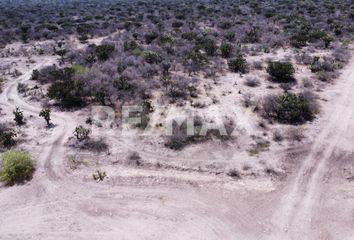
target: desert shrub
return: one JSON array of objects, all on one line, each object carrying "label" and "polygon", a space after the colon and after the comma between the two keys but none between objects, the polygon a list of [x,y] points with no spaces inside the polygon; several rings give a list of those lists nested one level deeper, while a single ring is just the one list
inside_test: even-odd
[{"label": "desert shrub", "polygon": [[237,56],[237,57],[230,60],[228,62],[229,69],[234,72],[246,73],[247,71],[247,62],[245,58],[241,54]]},{"label": "desert shrub", "polygon": [[153,31],[148,33],[147,33],[144,35],[145,41],[148,45],[149,44],[153,42],[154,40],[158,38],[159,34],[157,32]]},{"label": "desert shrub", "polygon": [[307,42],[309,41],[309,31],[308,29],[304,29],[300,31],[297,31],[299,32],[293,34],[290,39],[292,46],[296,47],[297,48],[301,48],[307,46]]},{"label": "desert shrub", "polygon": [[155,64],[160,63],[162,59],[161,58],[158,53],[151,51],[147,50],[143,52],[143,56],[146,62],[150,64]]},{"label": "desert shrub", "polygon": [[84,139],[79,140],[78,145],[75,147],[82,149],[82,150],[86,150],[97,153],[103,152],[108,150],[109,148],[109,147],[106,141],[103,139],[102,138],[97,140],[91,139],[90,139],[87,137]]},{"label": "desert shrub", "polygon": [[241,179],[241,175],[239,171],[235,169],[232,169],[228,171],[227,174],[229,176],[235,179]]},{"label": "desert shrub", "polygon": [[116,89],[121,90],[128,90],[132,88],[132,86],[130,82],[130,78],[126,76],[122,76],[115,78],[113,81],[113,85]]},{"label": "desert shrub", "polygon": [[228,42],[223,42],[220,47],[221,55],[224,58],[229,58],[232,53],[233,48],[232,44],[231,44]]},{"label": "desert shrub", "polygon": [[198,35],[198,33],[194,32],[185,32],[184,34],[183,32],[181,36],[183,40],[184,39],[191,41],[195,39],[197,39]]},{"label": "desert shrub", "polygon": [[300,53],[302,54],[297,54],[295,57],[295,58],[297,62],[297,63],[305,65],[311,65],[313,62],[313,57],[312,57],[308,54],[304,53]]},{"label": "desert shrub", "polygon": [[253,64],[254,69],[259,70],[263,70],[263,63],[260,61],[255,61]]},{"label": "desert shrub", "polygon": [[41,110],[39,114],[39,117],[43,117],[47,124],[47,126],[48,126],[52,125],[50,124],[51,116],[50,118],[51,109],[47,108],[45,108]]},{"label": "desert shrub", "polygon": [[74,73],[79,74],[85,74],[87,72],[87,68],[85,66],[78,64],[74,64],[70,67]]},{"label": "desert shrub", "polygon": [[14,146],[16,142],[15,143],[15,139],[14,139],[17,135],[15,131],[9,128],[3,124],[0,124],[0,145],[1,145],[6,148],[9,147]]},{"label": "desert shrub", "polygon": [[214,56],[217,50],[217,47],[216,42],[213,38],[207,37],[203,37],[198,40],[197,46],[205,51],[207,55],[212,56]]},{"label": "desert shrub", "polygon": [[2,164],[0,171],[0,180],[7,183],[7,184],[20,183],[31,178],[33,174],[34,170],[34,164],[28,152],[15,150],[10,150],[1,154]]},{"label": "desert shrub", "polygon": [[255,103],[254,99],[254,95],[253,95],[250,93],[245,93],[247,94],[243,94],[242,97],[242,102],[243,106],[247,108],[253,106]]},{"label": "desert shrub", "polygon": [[75,136],[77,140],[81,141],[89,138],[89,136],[91,132],[91,130],[82,126],[83,125],[80,125],[76,127],[74,132],[74,136]]},{"label": "desert shrub", "polygon": [[267,72],[270,74],[271,78],[272,81],[281,83],[294,82],[295,80],[294,76],[295,70],[291,62],[284,62],[276,61],[274,62],[270,62],[267,68]]},{"label": "desert shrub", "polygon": [[131,51],[139,47],[138,43],[134,40],[130,40],[125,42],[124,43],[124,51]]},{"label": "desert shrub", "polygon": [[319,80],[323,82],[330,82],[338,76],[338,74],[334,72],[320,71],[318,72],[316,72],[316,76],[318,79]]},{"label": "desert shrub", "polygon": [[49,98],[59,100],[63,107],[73,107],[80,106],[84,103],[83,96],[84,84],[82,81],[76,80],[67,80],[65,81],[61,81],[53,83],[49,88],[47,94]]},{"label": "desert shrub", "polygon": [[248,31],[247,30],[246,35],[244,41],[248,43],[255,43],[259,42],[260,37],[260,33],[258,29],[259,28],[253,27]]},{"label": "desert shrub", "polygon": [[169,34],[162,34],[159,39],[160,43],[164,44],[168,44],[168,43],[170,44],[174,42],[174,38]]},{"label": "desert shrub", "polygon": [[302,124],[307,121],[311,121],[314,119],[317,112],[317,106],[315,100],[302,95],[298,95],[289,93],[285,93],[285,94],[278,96],[271,95],[266,98],[263,104],[263,109],[266,117],[277,120],[278,122],[288,124]]},{"label": "desert shrub", "polygon": [[117,72],[120,74],[122,74],[124,71],[125,70],[127,69],[127,65],[123,63],[118,63],[117,66]]},{"label": "desert shrub", "polygon": [[21,111],[17,106],[16,108],[13,112],[14,116],[14,121],[15,121],[17,125],[22,125],[26,122],[24,122],[24,118],[23,111]]},{"label": "desert shrub", "polygon": [[24,83],[18,83],[17,88],[18,93],[22,93],[20,94],[26,93],[28,89],[28,85]]},{"label": "desert shrub", "polygon": [[40,73],[38,69],[34,69],[36,70],[33,70],[31,76],[31,80],[38,80],[40,75]]},{"label": "desert shrub", "polygon": [[5,80],[2,78],[0,78],[0,93],[2,93]]},{"label": "desert shrub", "polygon": [[208,62],[208,57],[202,52],[198,50],[193,50],[186,55],[186,60],[191,61],[186,64],[191,68],[191,72],[196,72],[203,66]]},{"label": "desert shrub", "polygon": [[303,80],[303,87],[308,88],[312,88],[313,86],[313,84],[311,80],[307,78]]},{"label": "desert shrub", "polygon": [[100,60],[104,61],[109,59],[115,49],[115,46],[112,44],[101,44],[103,45],[96,46],[95,50],[95,54],[99,60]]},{"label": "desert shrub", "polygon": [[231,42],[235,40],[235,33],[233,32],[229,32],[225,34],[224,33],[224,37],[227,41]]},{"label": "desert shrub", "polygon": [[298,127],[292,127],[287,130],[287,139],[291,141],[295,141],[300,142],[305,138],[304,134],[303,129],[302,129]]},{"label": "desert shrub", "polygon": [[106,90],[102,87],[98,89],[95,92],[95,101],[96,101],[102,105],[105,105],[106,100],[107,96],[108,95]]},{"label": "desert shrub", "polygon": [[179,28],[183,26],[183,22],[177,21],[176,21],[172,23],[172,27],[175,28]]},{"label": "desert shrub", "polygon": [[252,87],[256,87],[260,85],[260,80],[258,78],[254,77],[247,77],[244,83],[247,86]]},{"label": "desert shrub", "polygon": [[129,161],[128,163],[129,165],[140,166],[142,165],[141,158],[138,152],[134,151],[135,152],[131,152],[128,157],[128,161]]},{"label": "desert shrub", "polygon": [[61,69],[59,69],[56,65],[52,65],[52,66],[45,67],[42,69],[38,71],[39,70],[34,70],[32,73],[32,79],[37,81],[43,84],[45,83],[49,83],[54,82],[60,80],[67,80],[71,79],[75,72],[73,68],[68,67]]},{"label": "desert shrub", "polygon": [[273,136],[273,140],[277,142],[280,142],[284,140],[284,137],[281,131],[277,130],[275,132],[274,130]]},{"label": "desert shrub", "polygon": [[227,21],[220,23],[219,26],[220,28],[226,30],[226,29],[230,29],[232,27],[232,23]]}]

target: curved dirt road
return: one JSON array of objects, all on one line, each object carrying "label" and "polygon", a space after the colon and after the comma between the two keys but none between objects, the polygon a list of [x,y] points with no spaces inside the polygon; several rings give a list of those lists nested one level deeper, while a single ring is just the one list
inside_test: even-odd
[{"label": "curved dirt road", "polygon": [[[337,157],[335,154],[337,150],[342,150],[339,143],[348,136],[353,136],[353,126],[350,126],[354,116],[354,100],[353,96],[354,88],[354,61],[352,57],[350,62],[346,67],[339,79],[336,80],[336,85],[332,86],[335,98],[330,99],[332,109],[327,109],[326,117],[322,119],[323,127],[315,139],[308,154],[304,159],[300,168],[283,192],[283,196],[272,218],[272,222],[274,225],[274,235],[269,239],[322,239],[319,236],[321,232],[321,221],[315,222],[316,213],[321,210],[321,197],[323,192],[327,191],[325,183],[330,165]],[[349,234],[347,239],[351,239]],[[347,150],[352,152],[352,149]]]}]

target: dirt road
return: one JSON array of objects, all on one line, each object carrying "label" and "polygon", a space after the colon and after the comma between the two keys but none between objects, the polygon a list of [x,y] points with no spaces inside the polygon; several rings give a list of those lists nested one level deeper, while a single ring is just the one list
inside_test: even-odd
[{"label": "dirt road", "polygon": [[[233,191],[221,189],[199,188],[184,185],[146,187],[142,186],[118,186],[106,184],[97,184],[91,181],[79,181],[65,171],[66,141],[73,131],[77,123],[71,113],[54,112],[53,116],[55,127],[42,135],[43,139],[38,139],[39,144],[31,146],[36,153],[37,169],[34,179],[28,184],[6,188],[0,187],[0,207],[2,214],[0,221],[0,239],[165,239],[238,239],[242,240],[265,239],[332,239],[351,240],[354,235],[353,214],[354,206],[340,196],[334,196],[335,185],[330,184],[328,173],[339,152],[351,152],[354,135],[353,115],[354,103],[354,62],[353,58],[328,95],[328,104],[323,107],[323,114],[317,123],[320,130],[308,153],[301,161],[299,169],[290,177],[285,187],[265,195],[243,191]],[[4,108],[11,112],[14,107],[19,106],[27,115],[32,114],[35,119],[40,110],[40,106],[26,101],[17,93],[17,84],[28,80],[33,69],[29,69],[15,81],[7,84],[0,98]],[[331,201],[346,208],[338,208],[338,212],[325,212]],[[54,63],[54,59],[45,59],[36,64],[35,68]]]}]

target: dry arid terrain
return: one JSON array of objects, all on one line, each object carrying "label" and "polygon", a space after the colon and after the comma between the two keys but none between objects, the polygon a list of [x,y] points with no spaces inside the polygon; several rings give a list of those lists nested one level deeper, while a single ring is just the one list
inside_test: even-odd
[{"label": "dry arid terrain", "polygon": [[354,240],[354,44],[354,7],[352,1],[230,1],[193,1],[185,0],[131,1],[109,0],[23,2],[18,0],[0,3],[0,212],[0,239],[64,239],[229,240]]}]

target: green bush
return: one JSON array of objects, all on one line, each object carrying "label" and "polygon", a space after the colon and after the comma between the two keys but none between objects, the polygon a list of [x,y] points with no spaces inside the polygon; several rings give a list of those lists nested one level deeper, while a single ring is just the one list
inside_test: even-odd
[{"label": "green bush", "polygon": [[305,95],[299,95],[288,93],[278,96],[269,96],[263,104],[263,109],[266,115],[266,117],[277,120],[278,122],[288,124],[302,124],[306,122],[306,121],[310,121],[314,119],[317,112],[317,106],[313,98],[312,99],[304,96]]},{"label": "green bush", "polygon": [[174,38],[169,34],[162,34],[159,39],[160,43],[163,44],[170,44],[174,42]]},{"label": "green bush", "polygon": [[98,59],[103,61],[108,60],[111,55],[115,49],[115,46],[111,44],[101,44],[103,45],[96,46],[95,52]]},{"label": "green bush", "polygon": [[156,64],[161,62],[161,58],[157,53],[152,51],[147,50],[143,52],[143,56],[146,62],[150,64]]},{"label": "green bush", "polygon": [[76,137],[78,141],[82,141],[83,140],[88,139],[91,132],[91,130],[82,126],[83,125],[80,125],[76,127],[74,133],[73,133],[75,137]]},{"label": "green bush", "polygon": [[229,58],[232,52],[233,48],[232,44],[231,44],[228,42],[223,42],[220,47],[221,55],[224,58]]},{"label": "green bush", "polygon": [[113,81],[113,85],[116,89],[121,90],[128,90],[132,88],[132,86],[130,82],[130,78],[126,76],[122,76],[115,78]]},{"label": "green bush", "polygon": [[124,43],[124,51],[131,51],[139,47],[138,43],[134,40],[130,40],[125,42]]},{"label": "green bush", "polygon": [[64,81],[56,82],[50,86],[48,90],[48,94],[47,94],[49,98],[59,100],[64,107],[72,107],[79,106],[83,104],[83,93],[84,83],[81,81],[69,80]]},{"label": "green bush", "polygon": [[293,82],[295,81],[294,76],[295,70],[291,62],[283,62],[277,61],[275,62],[270,62],[267,69],[267,72],[270,74],[272,81],[282,83],[286,83]]},{"label": "green bush", "polygon": [[151,41],[154,41],[157,37],[158,39],[159,34],[156,32],[150,32],[144,35],[146,43],[149,44],[153,42]]},{"label": "green bush", "polygon": [[241,54],[237,56],[237,57],[230,60],[228,62],[229,69],[234,72],[246,73],[247,71],[247,62],[245,58]]},{"label": "green bush", "polygon": [[202,37],[204,38],[199,39],[197,45],[197,47],[203,49],[206,53],[206,54],[210,56],[214,56],[216,52],[218,47],[217,48],[216,41],[214,39],[206,37]]},{"label": "green bush", "polygon": [[34,164],[28,152],[15,150],[11,150],[4,152],[1,156],[2,160],[0,172],[0,180],[8,184],[12,184],[18,182],[22,182],[31,178],[33,174],[34,170]]},{"label": "green bush", "polygon": [[15,139],[14,139],[17,135],[15,131],[9,128],[3,124],[0,124],[0,149],[3,147],[8,148],[6,147],[10,147],[16,144]]},{"label": "green bush", "polygon": [[87,68],[85,66],[78,64],[74,64],[70,67],[73,72],[79,74],[85,74],[87,72]]}]

